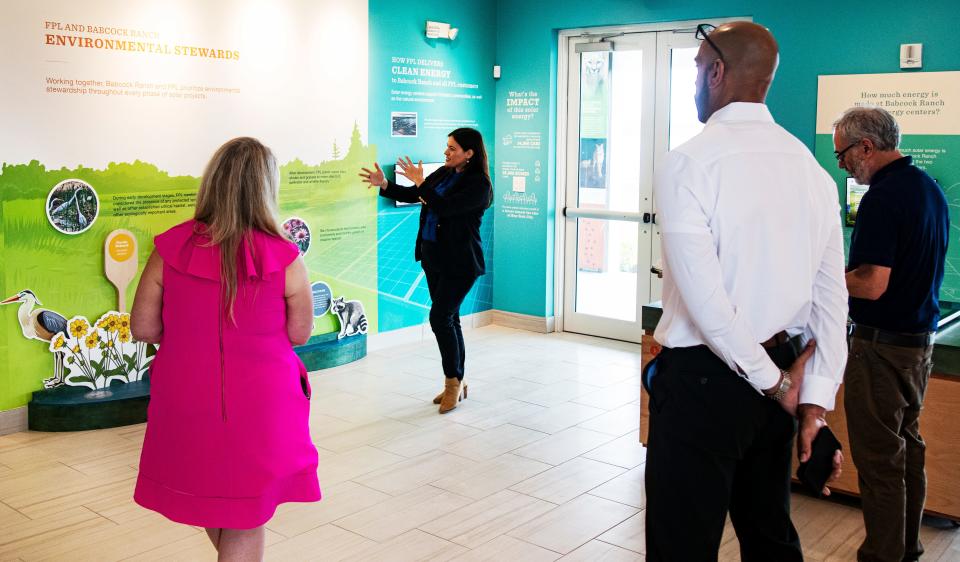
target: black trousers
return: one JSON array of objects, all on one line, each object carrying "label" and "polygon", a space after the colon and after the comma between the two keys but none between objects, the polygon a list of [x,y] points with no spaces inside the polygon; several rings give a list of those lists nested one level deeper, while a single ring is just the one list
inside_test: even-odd
[{"label": "black trousers", "polygon": [[[790,476],[796,421],[774,401],[760,394],[705,346],[663,349],[657,360],[656,373],[650,385],[648,453],[646,463],[646,553],[648,561],[691,562],[716,561],[728,511],[738,537],[742,562],[780,562],[803,561],[799,539],[790,517]],[[798,353],[789,342],[767,351],[778,366],[786,369]]]},{"label": "black trousers", "polygon": [[430,324],[436,338],[441,356],[444,377],[462,380],[464,375],[465,351],[459,313],[460,307],[476,280],[477,276],[450,276],[430,269],[424,268],[432,303],[429,316]]}]

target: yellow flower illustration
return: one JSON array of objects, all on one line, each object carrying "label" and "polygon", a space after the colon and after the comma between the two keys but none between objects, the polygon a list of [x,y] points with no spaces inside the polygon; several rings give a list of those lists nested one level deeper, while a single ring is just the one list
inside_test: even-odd
[{"label": "yellow flower illustration", "polygon": [[54,349],[58,350],[64,347],[65,343],[65,339],[62,333],[58,334],[54,340]]},{"label": "yellow flower illustration", "polygon": [[86,347],[91,349],[97,346],[99,342],[99,337],[98,332],[94,331],[86,338],[85,343]]},{"label": "yellow flower illustration", "polygon": [[130,318],[129,314],[124,313],[119,316],[118,320],[119,330],[129,330],[130,326]]},{"label": "yellow flower illustration", "polygon": [[104,324],[103,328],[111,332],[115,332],[117,324],[117,319],[116,315],[111,314],[104,318]]},{"label": "yellow flower illustration", "polygon": [[76,338],[80,338],[84,336],[89,328],[89,324],[84,318],[78,318],[70,322],[69,329],[70,333]]},{"label": "yellow flower illustration", "polygon": [[79,354],[81,350],[79,345],[75,345],[71,350],[73,353],[78,354]]},{"label": "yellow flower illustration", "polygon": [[119,332],[119,340],[123,343],[127,343],[131,341],[131,334],[129,329],[123,329],[121,328]]},{"label": "yellow flower illustration", "polygon": [[114,343],[113,342],[112,340],[107,340],[106,343],[106,347],[109,348],[113,348]]}]

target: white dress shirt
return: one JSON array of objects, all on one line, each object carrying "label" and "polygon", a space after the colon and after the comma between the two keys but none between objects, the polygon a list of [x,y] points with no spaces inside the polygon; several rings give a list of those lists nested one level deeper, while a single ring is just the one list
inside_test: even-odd
[{"label": "white dress shirt", "polygon": [[844,250],[836,185],[799,140],[775,123],[765,104],[736,102],[714,112],[699,135],[667,154],[658,167],[654,190],[664,258],[663,314],[655,333],[656,341],[669,348],[705,345],[760,392],[777,384],[781,373],[760,344],[785,329],[790,336],[802,334],[804,342],[815,338],[818,347],[806,366],[799,401],[832,409],[846,362],[847,291],[844,274]]}]

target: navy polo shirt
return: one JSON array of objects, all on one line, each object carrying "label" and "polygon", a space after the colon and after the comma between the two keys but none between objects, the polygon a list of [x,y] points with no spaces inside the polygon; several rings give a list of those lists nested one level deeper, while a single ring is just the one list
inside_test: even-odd
[{"label": "navy polo shirt", "polygon": [[902,333],[918,333],[935,331],[939,315],[939,292],[944,274],[944,264],[949,235],[948,207],[943,191],[931,177],[912,164],[912,158],[908,156],[892,162],[875,173],[871,180],[869,189],[861,200],[850,244],[848,272],[863,264],[891,267],[891,273],[887,289],[881,297],[874,301],[850,297],[850,316],[856,323]]}]

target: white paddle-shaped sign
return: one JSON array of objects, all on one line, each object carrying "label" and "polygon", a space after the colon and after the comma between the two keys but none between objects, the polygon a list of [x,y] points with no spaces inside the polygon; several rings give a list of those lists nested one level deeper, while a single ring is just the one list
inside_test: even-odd
[{"label": "white paddle-shaped sign", "polygon": [[135,236],[128,230],[118,229],[110,233],[106,238],[104,251],[105,267],[105,274],[108,280],[118,289],[118,304],[117,311],[122,312],[127,312],[126,303],[126,289],[138,272],[138,261],[137,242]]}]

